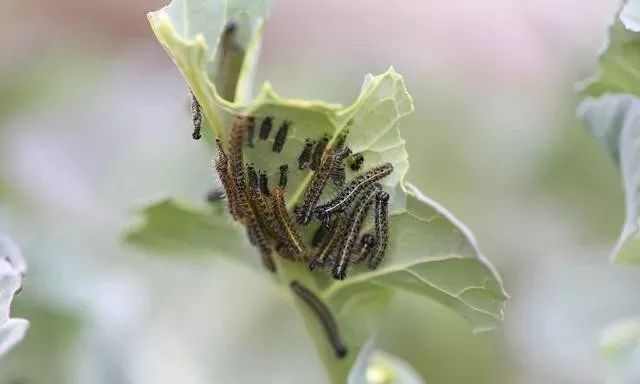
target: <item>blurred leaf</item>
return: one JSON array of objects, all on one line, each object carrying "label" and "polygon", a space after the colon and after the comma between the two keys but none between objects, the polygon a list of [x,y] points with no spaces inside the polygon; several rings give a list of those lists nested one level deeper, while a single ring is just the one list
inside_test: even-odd
[{"label": "blurred leaf", "polygon": [[348,380],[348,384],[420,384],[424,383],[420,376],[408,363],[397,357],[379,350],[373,350],[373,337],[363,348],[349,373]]},{"label": "blurred leaf", "polygon": [[22,276],[26,269],[26,265],[18,247],[15,243],[4,235],[0,234],[0,357],[5,354],[24,338],[28,325],[28,321],[21,319],[16,319],[10,318],[10,310],[11,304],[15,295],[22,286]]},{"label": "blurred leaf", "polygon": [[600,352],[605,361],[607,376],[607,384],[628,384],[640,382],[640,319],[630,319],[628,320],[620,321],[610,326],[602,333],[600,343]]},{"label": "blurred leaf", "polygon": [[[409,166],[405,143],[399,133],[399,120],[414,109],[402,77],[391,68],[381,75],[366,77],[358,99],[348,107],[321,102],[284,99],[276,94],[269,83],[265,83],[256,99],[250,101],[245,91],[238,90],[239,97],[229,99],[219,93],[228,73],[222,66],[216,46],[224,48],[228,35],[224,32],[229,13],[244,14],[258,26],[238,44],[241,48],[257,46],[267,7],[265,2],[255,2],[243,11],[240,2],[189,2],[174,0],[169,6],[148,15],[155,34],[175,62],[203,107],[204,114],[216,137],[227,138],[229,122],[236,115],[271,117],[276,128],[286,120],[291,122],[284,148],[279,154],[272,150],[274,133],[266,140],[255,139],[253,145],[245,147],[245,158],[259,169],[267,172],[273,185],[282,164],[287,164],[289,169],[287,189],[288,207],[292,208],[303,194],[312,177],[311,170],[298,170],[297,159],[307,137],[316,141],[326,134],[333,140],[348,132],[345,144],[365,158],[365,168],[387,162],[393,163],[394,172],[381,183],[391,195],[391,231],[387,262],[374,272],[356,266],[346,281],[335,282],[323,271],[310,272],[305,264],[276,258],[278,278],[285,288],[295,279],[316,293],[332,310],[349,351],[347,358],[338,360],[326,339],[325,331],[314,313],[296,299],[308,329],[333,382],[344,382],[355,357],[372,332],[379,314],[387,305],[395,290],[405,290],[442,303],[467,319],[476,330],[491,329],[502,317],[502,307],[507,297],[493,268],[479,251],[470,232],[449,213],[410,185],[404,186],[403,181]],[[165,202],[145,210],[146,223],[128,235],[129,242],[149,248],[162,248],[166,240],[174,251],[206,251],[207,247],[217,254],[236,257],[246,242],[223,213],[188,212]],[[237,89],[244,88],[243,77],[255,66],[244,65],[238,79]],[[329,196],[337,191],[329,185],[324,193]],[[314,227],[305,228],[305,239],[311,235]],[[348,169],[347,179],[355,173]]]},{"label": "blurred leaf", "polygon": [[610,28],[606,47],[599,57],[598,73],[585,81],[580,85],[582,92],[587,96],[599,96],[605,93],[627,93],[640,96],[640,33],[638,33],[638,12],[640,0],[630,0],[623,7]]}]

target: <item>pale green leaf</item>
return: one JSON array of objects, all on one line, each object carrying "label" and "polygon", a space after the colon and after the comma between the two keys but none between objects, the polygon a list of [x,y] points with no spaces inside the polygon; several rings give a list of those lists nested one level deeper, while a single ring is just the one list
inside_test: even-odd
[{"label": "pale green leaf", "polygon": [[397,357],[383,351],[373,349],[375,338],[371,338],[362,349],[348,376],[348,384],[422,384],[424,382],[418,373],[405,361]]},{"label": "pale green leaf", "polygon": [[625,194],[625,221],[618,241],[612,253],[612,259],[620,263],[640,265],[640,239],[638,235],[640,215],[640,99],[632,95],[626,94],[617,94],[615,95],[606,95],[596,99],[589,98],[582,102],[578,111],[579,115],[593,135],[599,140],[619,169]]},{"label": "pale green leaf", "polygon": [[600,352],[605,362],[607,384],[630,384],[640,382],[640,319],[628,319],[616,323],[610,326],[602,333],[600,341]]},{"label": "pale green leaf", "polygon": [[22,285],[23,274],[26,272],[26,265],[19,248],[13,241],[0,233],[0,358],[22,340],[27,330],[29,323],[23,319],[10,318],[10,312],[11,304],[15,295]]}]

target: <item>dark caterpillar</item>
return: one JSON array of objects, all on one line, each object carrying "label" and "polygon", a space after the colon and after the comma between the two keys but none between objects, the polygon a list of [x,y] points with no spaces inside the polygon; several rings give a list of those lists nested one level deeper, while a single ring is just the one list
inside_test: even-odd
[{"label": "dark caterpillar", "polygon": [[291,122],[284,120],[277,132],[274,141],[272,148],[272,151],[276,153],[280,153],[285,145],[289,128]]},{"label": "dark caterpillar", "polygon": [[362,154],[360,153],[355,153],[350,160],[350,169],[354,171],[358,171],[361,167],[364,162],[364,158]]},{"label": "dark caterpillar", "polygon": [[376,251],[375,247],[377,244],[376,236],[372,233],[364,233],[360,239],[359,248],[356,252],[356,258],[354,262],[358,263],[364,260],[369,260],[374,252]]},{"label": "dark caterpillar", "polygon": [[305,141],[303,148],[298,158],[298,168],[301,170],[306,168],[311,164],[311,159],[314,143],[312,140],[307,138]]},{"label": "dark caterpillar", "polygon": [[272,129],[272,123],[273,125],[272,117],[265,117],[262,122],[260,127],[259,138],[262,140],[267,140]]},{"label": "dark caterpillar", "polygon": [[294,280],[289,284],[292,290],[316,315],[324,328],[328,338],[337,358],[340,359],[344,358],[348,353],[340,334],[337,323],[330,310],[324,302],[319,299],[311,290]]},{"label": "dark caterpillar", "polygon": [[362,191],[389,174],[393,171],[393,165],[390,163],[385,163],[376,167],[375,167],[356,177],[352,180],[331,200],[315,208],[315,214],[318,219],[325,221],[327,216],[342,211],[348,207],[351,203],[360,193]]},{"label": "dark caterpillar", "polygon": [[279,186],[284,189],[287,185],[288,179],[288,164],[284,164],[279,167],[280,174],[279,181]]},{"label": "dark caterpillar", "polygon": [[[322,242],[322,246],[309,265],[309,269],[312,270],[319,267],[324,267],[327,262],[331,260],[339,248],[344,235],[344,231],[346,227],[346,217],[342,214],[338,214],[333,220],[325,240]],[[323,226],[320,227],[322,230]]]},{"label": "dark caterpillar", "polygon": [[305,261],[308,257],[308,252],[302,240],[302,237],[298,230],[295,226],[286,208],[284,189],[281,187],[275,187],[272,193],[272,210],[278,226],[277,231],[281,246],[280,250],[283,256]]},{"label": "dark caterpillar", "polygon": [[214,166],[223,187],[228,200],[229,209],[230,213],[235,220],[238,220],[239,216],[237,209],[237,192],[233,178],[229,169],[229,163],[228,158],[223,148],[219,138],[216,142],[217,148],[216,155],[214,159]]},{"label": "dark caterpillar", "polygon": [[349,266],[352,259],[352,254],[361,229],[368,212],[380,187],[377,185],[374,187],[369,187],[363,193],[357,204],[354,208],[348,220],[349,224],[345,238],[334,262],[332,272],[332,276],[336,279],[342,280],[346,278]]},{"label": "dark caterpillar", "polygon": [[309,165],[310,169],[316,171],[319,166],[320,166],[324,152],[329,141],[329,135],[325,134],[321,139],[316,142],[312,155],[311,162]]},{"label": "dark caterpillar", "polygon": [[261,193],[265,196],[270,196],[271,194],[268,185],[268,177],[266,171],[262,170],[260,171],[259,172],[259,186]]},{"label": "dark caterpillar", "polygon": [[192,119],[193,129],[192,138],[195,140],[199,140],[202,136],[201,137],[202,119],[202,111],[201,106],[194,95],[192,90],[190,90],[191,108]]},{"label": "dark caterpillar", "polygon": [[253,140],[254,142],[255,130],[255,117],[251,116],[247,117],[247,145],[250,147],[254,147]]},{"label": "dark caterpillar", "polygon": [[368,267],[371,269],[376,269],[384,257],[388,245],[389,237],[389,217],[388,208],[389,194],[382,190],[381,190],[376,193],[375,218],[375,223],[376,241],[375,250],[369,258],[368,261]]}]

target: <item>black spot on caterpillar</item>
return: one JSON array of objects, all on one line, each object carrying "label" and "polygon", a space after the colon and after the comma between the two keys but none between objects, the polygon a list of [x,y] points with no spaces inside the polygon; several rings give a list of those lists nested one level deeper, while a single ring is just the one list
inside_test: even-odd
[{"label": "black spot on caterpillar", "polygon": [[279,167],[280,174],[279,181],[279,186],[284,189],[287,185],[288,179],[288,164],[284,164]]},{"label": "black spot on caterpillar", "polygon": [[350,262],[352,261],[352,255],[356,241],[358,237],[369,209],[373,202],[375,196],[379,189],[378,185],[372,188],[371,187],[364,191],[357,204],[354,208],[348,220],[349,224],[346,235],[337,256],[334,261],[332,272],[332,276],[336,279],[342,280],[346,278]]},{"label": "black spot on caterpillar", "polygon": [[286,208],[285,195],[283,187],[275,187],[272,193],[272,210],[277,222],[278,228],[277,232],[281,245],[280,250],[283,256],[305,261],[308,257],[308,252],[302,240],[302,237],[292,221]]},{"label": "black spot on caterpillar", "polygon": [[388,245],[389,237],[389,217],[388,208],[389,194],[383,190],[379,190],[376,194],[375,199],[376,203],[375,208],[375,225],[376,239],[375,252],[371,254],[368,260],[368,267],[371,269],[376,269],[384,257]]},{"label": "black spot on caterpillar", "polygon": [[262,170],[260,171],[259,172],[259,185],[261,192],[264,196],[270,196],[271,194],[268,185],[268,177],[266,171]]},{"label": "black spot on caterpillar", "polygon": [[313,147],[315,142],[308,138],[305,141],[302,151],[298,158],[298,167],[300,170],[304,169],[310,165]]},{"label": "black spot on caterpillar", "polygon": [[259,134],[259,138],[262,140],[267,140],[271,131],[273,122],[272,121],[272,117],[265,117],[262,122],[261,125]]},{"label": "black spot on caterpillar", "polygon": [[344,358],[348,353],[340,334],[337,323],[330,310],[311,290],[294,280],[289,284],[292,290],[316,315],[324,328],[329,340],[337,358],[340,359]]},{"label": "black spot on caterpillar", "polygon": [[299,224],[306,225],[310,222],[315,207],[329,178],[332,170],[343,157],[343,151],[336,153],[333,151],[329,151],[324,158],[312,178],[311,182],[307,188],[303,197],[302,205],[296,209],[296,220]]},{"label": "black spot on caterpillar", "polygon": [[350,169],[354,171],[359,171],[364,161],[364,156],[360,153],[355,153],[350,160]]},{"label": "black spot on caterpillar", "polygon": [[372,233],[366,233],[361,236],[359,246],[356,252],[356,259],[353,261],[357,263],[370,258],[373,252],[375,252],[375,248],[374,248],[377,243],[376,236]]},{"label": "black spot on caterpillar", "polygon": [[325,134],[321,139],[317,141],[313,150],[311,162],[309,165],[310,169],[315,170],[320,166],[325,149],[329,141],[329,135]]},{"label": "black spot on caterpillar", "polygon": [[315,268],[322,267],[330,260],[331,260],[339,248],[342,239],[344,235],[344,231],[346,226],[346,217],[342,214],[337,214],[329,226],[328,233],[325,240],[323,242],[321,247],[315,255],[313,260],[309,263],[309,269],[314,270]]},{"label": "black spot on caterpillar", "polygon": [[237,210],[237,192],[233,178],[229,169],[229,163],[228,158],[222,146],[221,140],[217,139],[216,141],[217,149],[214,161],[214,165],[219,178],[224,189],[227,197],[230,212],[233,218],[237,220],[239,218]]},{"label": "black spot on caterpillar", "polygon": [[195,140],[199,140],[202,136],[201,137],[202,119],[202,114],[201,105],[200,105],[192,91],[190,89],[191,109],[193,128],[192,138]]},{"label": "black spot on caterpillar", "polygon": [[247,117],[247,145],[250,147],[254,147],[253,140],[254,142],[255,130],[255,117],[251,116]]},{"label": "black spot on caterpillar", "polygon": [[272,148],[272,151],[279,154],[282,150],[286,141],[289,127],[291,122],[284,120],[281,125],[276,134]]},{"label": "black spot on caterpillar", "polygon": [[390,163],[386,163],[370,169],[364,173],[359,175],[353,179],[331,200],[315,208],[315,214],[318,219],[322,219],[331,214],[342,211],[347,208],[356,197],[365,189],[389,174],[393,171],[393,165]]}]

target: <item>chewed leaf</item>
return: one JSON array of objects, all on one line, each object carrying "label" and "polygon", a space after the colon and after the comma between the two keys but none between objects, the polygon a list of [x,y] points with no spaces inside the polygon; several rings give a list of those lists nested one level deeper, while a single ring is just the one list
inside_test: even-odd
[{"label": "chewed leaf", "polygon": [[0,235],[0,357],[6,353],[22,340],[28,328],[28,321],[21,319],[10,318],[10,308],[14,297],[22,285],[23,274],[26,272],[26,265],[19,248],[12,240],[1,234]]},{"label": "chewed leaf", "polygon": [[478,331],[492,329],[502,318],[504,304],[507,298],[499,278],[491,265],[480,252],[470,232],[451,215],[436,203],[423,196],[416,188],[408,184],[406,212],[393,216],[391,227],[391,260],[376,271],[360,273],[345,281],[334,283],[324,292],[324,296],[334,307],[337,313],[344,310],[345,306],[361,293],[382,288],[401,290],[414,293],[436,301],[452,309],[469,321],[473,328]]},{"label": "chewed leaf", "polygon": [[640,239],[638,235],[640,215],[640,99],[632,95],[626,94],[606,95],[596,99],[589,98],[581,103],[578,113],[580,118],[584,120],[589,130],[601,143],[618,167],[622,178],[625,195],[625,222],[619,239],[612,253],[612,258],[618,262],[628,264],[640,264]]},{"label": "chewed leaf", "polygon": [[620,321],[610,326],[602,333],[600,341],[600,353],[604,359],[607,376],[607,383],[635,383],[640,381],[640,320],[636,318]]}]

